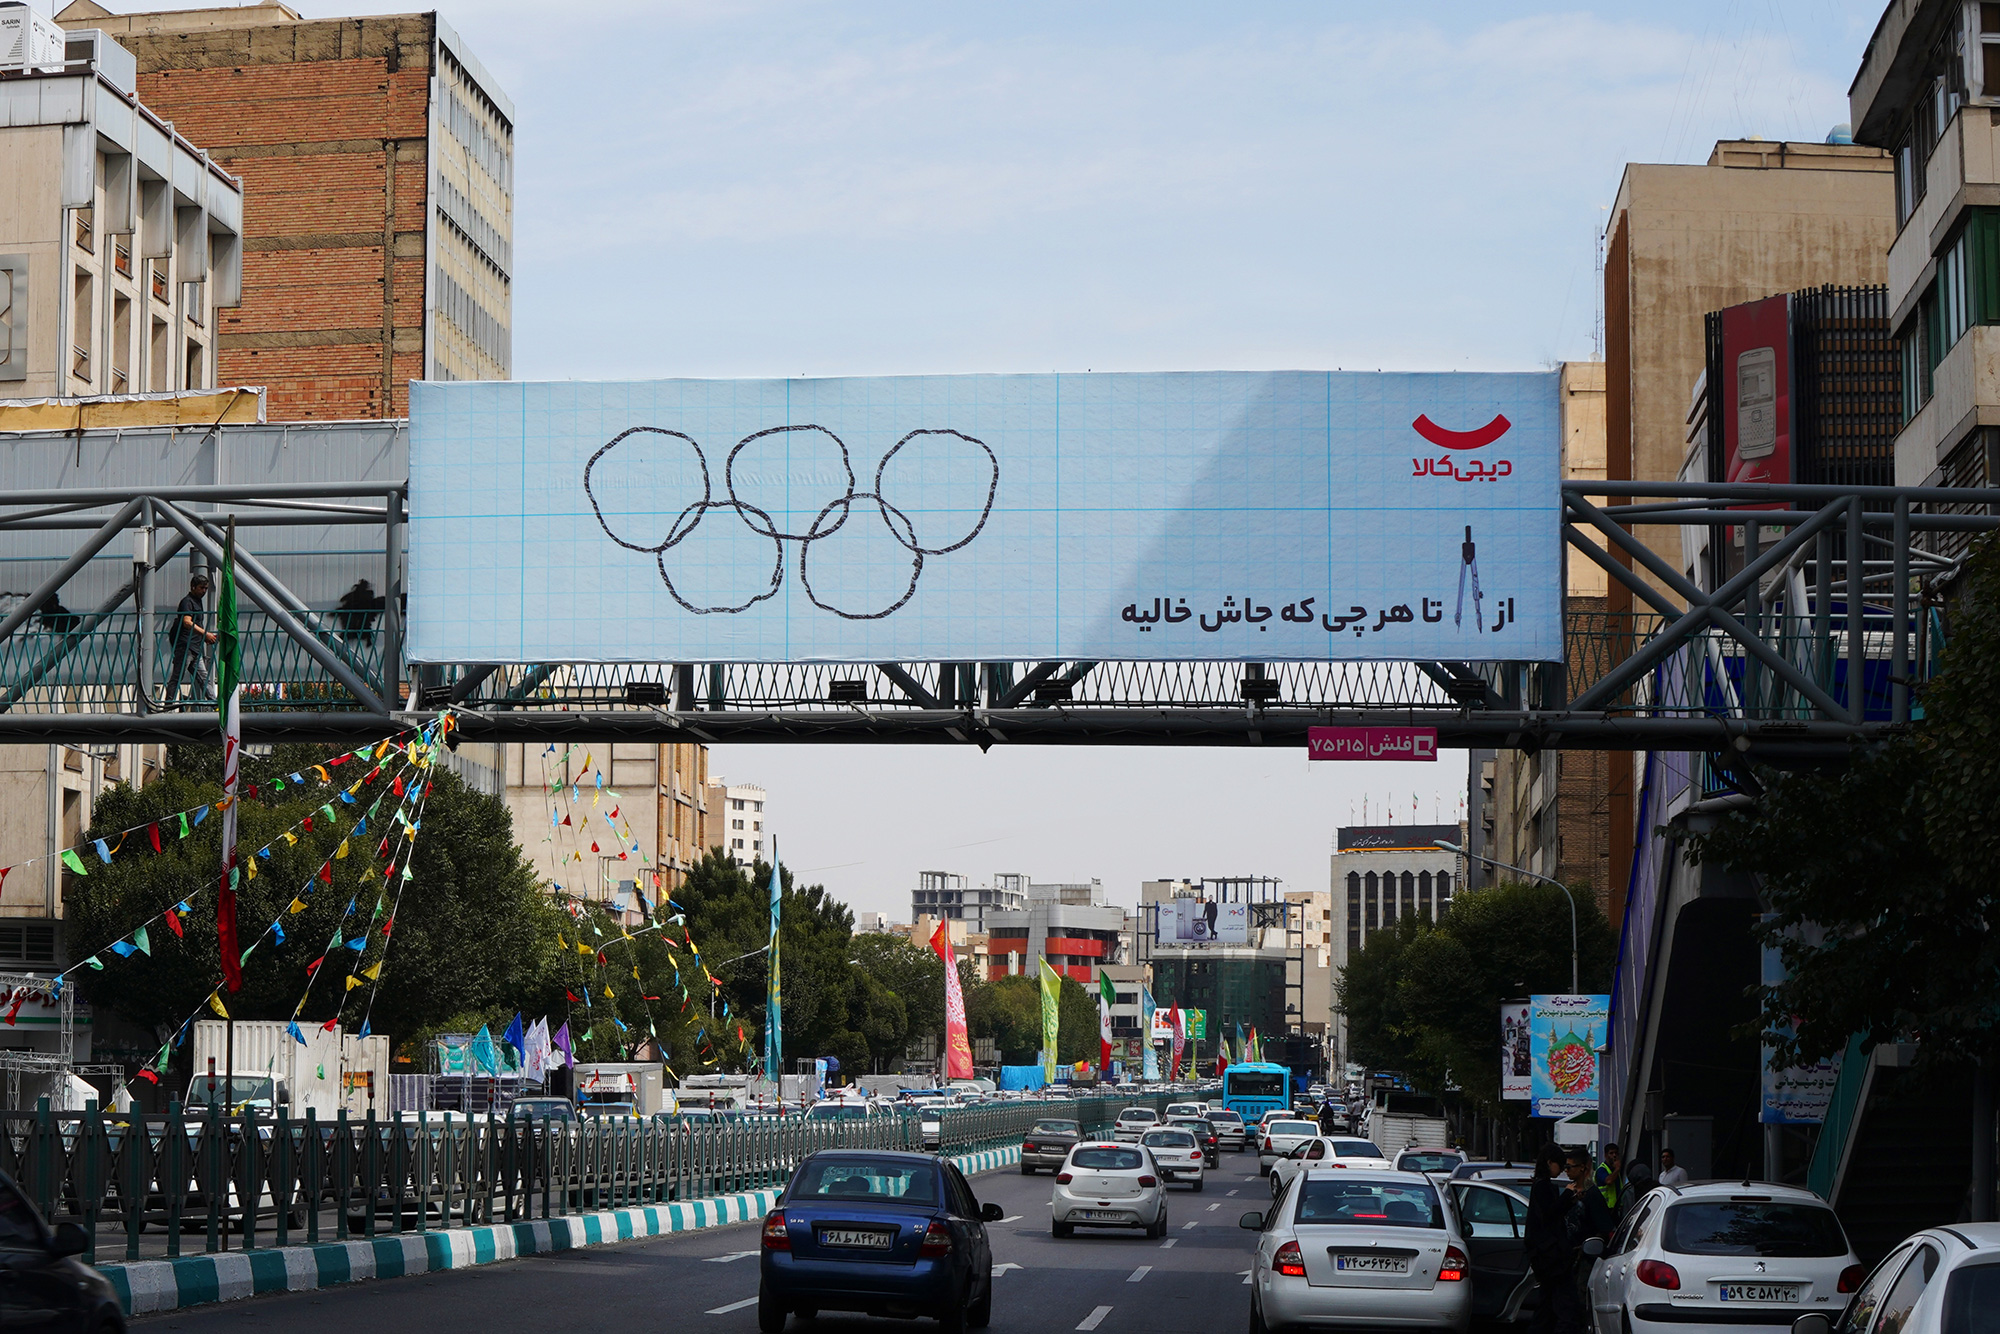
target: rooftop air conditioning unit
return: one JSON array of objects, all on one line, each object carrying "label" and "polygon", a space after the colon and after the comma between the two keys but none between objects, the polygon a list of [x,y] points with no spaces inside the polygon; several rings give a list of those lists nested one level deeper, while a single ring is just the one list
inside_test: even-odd
[{"label": "rooftop air conditioning unit", "polygon": [[62,73],[65,57],[65,32],[49,18],[21,3],[0,3],[0,70]]}]

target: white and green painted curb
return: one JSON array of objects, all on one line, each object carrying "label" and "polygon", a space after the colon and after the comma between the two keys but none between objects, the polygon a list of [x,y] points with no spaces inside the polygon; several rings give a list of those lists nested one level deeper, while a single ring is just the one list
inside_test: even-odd
[{"label": "white and green painted curb", "polygon": [[[761,1190],[698,1200],[515,1223],[396,1235],[313,1245],[196,1255],[98,1266],[117,1290],[126,1314],[148,1314],[275,1292],[312,1290],[360,1280],[398,1277],[467,1268],[527,1256],[754,1221],[773,1208],[779,1191]],[[1019,1147],[956,1156],[952,1161],[967,1175],[985,1172],[1019,1163]]]}]

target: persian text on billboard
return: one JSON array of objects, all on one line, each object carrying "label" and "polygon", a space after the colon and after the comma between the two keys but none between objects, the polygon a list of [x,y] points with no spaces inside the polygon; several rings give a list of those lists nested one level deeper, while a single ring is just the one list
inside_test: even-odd
[{"label": "persian text on billboard", "polygon": [[412,390],[409,652],[416,661],[493,663],[1094,659],[1560,661],[1559,401],[1554,374],[1213,373],[604,382],[598,383],[418,382]]},{"label": "persian text on billboard", "polygon": [[1529,1008],[1532,1116],[1558,1118],[1599,1109],[1600,1048],[1608,1035],[1609,995],[1533,995]]}]

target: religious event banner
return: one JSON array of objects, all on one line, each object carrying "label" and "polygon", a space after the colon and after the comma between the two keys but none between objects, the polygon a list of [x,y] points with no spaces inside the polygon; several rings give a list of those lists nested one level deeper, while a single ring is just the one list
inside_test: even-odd
[{"label": "religious event banner", "polygon": [[1604,994],[1549,994],[1530,997],[1531,1116],[1560,1118],[1598,1109],[1601,1050],[1608,1038],[1609,996]]},{"label": "religious event banner", "polygon": [[594,383],[424,382],[412,386],[409,654],[423,662],[1051,660],[1561,660],[1558,381],[1553,373],[1212,372]]}]

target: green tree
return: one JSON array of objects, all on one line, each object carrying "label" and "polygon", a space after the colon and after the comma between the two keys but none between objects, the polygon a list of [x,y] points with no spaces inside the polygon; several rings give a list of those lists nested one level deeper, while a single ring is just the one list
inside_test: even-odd
[{"label": "green tree", "polygon": [[1967,563],[1940,672],[1922,692],[1922,716],[1907,732],[1857,752],[1845,767],[1826,772],[1759,773],[1765,790],[1754,806],[1726,815],[1711,833],[1691,840],[1701,859],[1756,875],[1770,913],[1760,929],[1784,959],[1786,980],[1762,991],[1765,1037],[1784,1066],[1839,1054],[1857,1034],[1867,1048],[1888,1041],[1917,1039],[1925,1064],[1972,1063],[1985,1095],[1975,1099],[1975,1136],[1989,1151],[1975,1161],[1985,1178],[1975,1183],[1980,1217],[1991,1217],[1995,1023],[2000,1014],[2000,950],[1992,869],[2000,860],[2000,543],[1990,536],[1978,542]]},{"label": "green tree", "polygon": [[1078,1061],[1088,1061],[1095,1069],[1101,1057],[1098,995],[1094,989],[1087,989],[1075,979],[1065,975],[1061,985],[1058,1004],[1058,1060],[1071,1065]]}]

